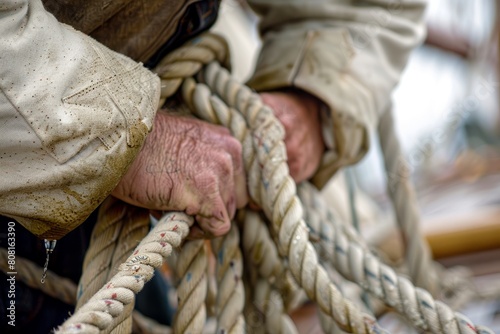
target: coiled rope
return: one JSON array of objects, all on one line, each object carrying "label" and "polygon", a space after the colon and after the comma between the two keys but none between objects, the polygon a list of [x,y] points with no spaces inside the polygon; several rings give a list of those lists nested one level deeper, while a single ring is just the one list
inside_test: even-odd
[{"label": "coiled rope", "polygon": [[[261,206],[269,222],[270,235],[275,242],[277,255],[286,260],[286,269],[278,268],[275,274],[291,272],[296,282],[309,298],[317,303],[324,315],[332,318],[340,329],[352,333],[376,333],[385,332],[377,324],[374,317],[361,311],[341,294],[319,262],[317,253],[311,243],[308,228],[303,219],[303,210],[295,185],[288,172],[283,129],[272,113],[249,88],[237,83],[219,63],[227,63],[227,47],[221,38],[210,33],[193,41],[164,58],[155,70],[162,79],[162,102],[180,89],[186,105],[199,117],[228,127],[236,138],[242,142],[244,163],[249,179],[249,192],[253,200]],[[332,264],[338,271],[400,312],[417,328],[434,333],[493,333],[489,329],[475,325],[462,315],[454,312],[444,304],[437,301],[425,290],[414,287],[410,281],[398,275],[369,252],[356,231],[332,227],[333,235],[328,246],[332,248]],[[169,213],[162,218],[140,243],[132,254],[120,265],[116,274],[58,329],[56,333],[90,333],[107,332],[130,317],[134,296],[152,276],[154,268],[158,268],[173,249],[179,247],[194,220],[182,213]],[[177,271],[182,277],[179,288],[179,306],[173,332],[201,333],[205,322],[206,276],[206,259],[202,242],[187,242],[179,254]],[[217,271],[218,279],[217,314],[220,330],[241,333],[244,329],[242,314],[243,297],[239,300],[243,290],[238,283],[222,284],[230,280],[226,262],[222,261]],[[278,298],[276,303],[280,320],[271,319],[273,315],[264,309],[267,324],[281,328],[274,331],[266,324],[267,331],[275,333],[282,332],[290,322],[283,316],[284,303]],[[281,296],[280,284],[270,284],[258,279],[257,301]],[[223,245],[236,244],[238,233],[232,232],[226,237],[212,243],[215,250],[225,249]],[[415,210],[402,210],[409,218],[399,220],[418,222]],[[415,246],[416,252],[423,258],[429,259],[428,253],[418,251],[423,247]],[[414,265],[416,275],[425,270],[424,264]],[[242,257],[233,251],[232,258],[237,259]],[[395,136],[387,136],[386,141],[396,140]],[[230,286],[226,293],[220,294],[226,285]],[[199,72],[198,82],[191,78]],[[241,269],[237,268],[235,272],[241,277]]]},{"label": "coiled rope", "polygon": [[[251,91],[232,80],[228,72],[213,62],[203,70],[203,80],[225,101],[233,101],[234,105],[227,107],[215,96],[203,96],[208,90],[201,84],[196,84],[192,97],[209,103],[194,103],[194,108],[202,107],[206,110],[197,110],[197,116],[213,120],[206,115],[215,114],[221,124],[227,126],[235,133],[242,132],[235,129],[240,123],[232,119],[240,112],[245,116],[257,144],[257,158],[263,166],[261,180],[257,187],[250,182],[250,192],[254,199],[259,199],[258,192],[266,201],[256,202],[262,206],[276,233],[279,252],[286,256],[290,269],[297,281],[312,300],[316,301],[324,313],[331,316],[337,323],[341,329],[346,331],[367,330],[362,327],[346,326],[338,316],[321,303],[321,297],[316,294],[318,287],[326,289],[330,288],[330,294],[338,293],[327,278],[322,282],[324,271],[317,261],[316,253],[308,253],[310,245],[305,227],[302,223],[302,214],[294,216],[294,210],[302,210],[292,191],[293,186],[287,184],[288,178],[285,159],[278,157],[285,154],[282,142],[269,138],[265,138],[266,134],[276,134],[280,131],[273,131],[275,125],[266,119],[270,112]],[[471,321],[461,314],[453,312],[448,306],[434,299],[427,291],[414,287],[410,281],[398,275],[389,267],[383,264],[374,256],[352,242],[340,230],[334,239],[333,249],[336,253],[334,265],[347,279],[351,279],[364,289],[369,291],[402,314],[417,328],[435,333],[493,333],[489,329],[479,326],[474,326]],[[340,296],[335,305],[340,309],[351,306]],[[355,314],[353,318],[362,314],[358,311],[349,309],[348,316]],[[192,86],[189,80],[185,80],[185,86]],[[254,95],[253,99],[244,95]],[[252,195],[252,184],[255,188]]]}]

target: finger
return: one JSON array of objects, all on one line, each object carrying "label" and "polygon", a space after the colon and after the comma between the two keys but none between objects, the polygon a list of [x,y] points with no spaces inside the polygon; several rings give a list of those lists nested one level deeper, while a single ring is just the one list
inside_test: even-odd
[{"label": "finger", "polygon": [[[228,189],[222,189],[223,193],[221,193],[220,187],[224,186],[224,188],[229,184],[231,191],[234,189],[232,183],[232,176],[227,181],[223,179],[218,179],[218,183],[215,184],[215,188],[210,191],[210,193],[206,193],[202,200],[200,209],[195,219],[199,222],[200,227],[206,232],[214,236],[218,236],[222,235],[228,231],[230,226],[230,218],[226,204],[230,197],[231,193]],[[224,193],[229,194],[229,196],[224,194]],[[225,183],[223,185],[219,183]]]},{"label": "finger", "polygon": [[[229,154],[231,158],[232,171],[233,177],[234,196],[236,201],[236,207],[241,208],[245,206],[248,202],[248,196],[246,175],[244,167],[241,142],[232,137],[227,139],[224,143],[224,148]],[[228,209],[229,213],[232,211]]]},{"label": "finger", "polygon": [[217,237],[227,234],[230,229],[231,224],[229,219],[221,220],[215,217],[211,217],[209,218],[198,215],[197,214],[196,219],[202,230],[205,232],[205,237]]},{"label": "finger", "polygon": [[226,201],[226,206],[229,218],[232,220],[234,217],[237,209],[236,204],[235,196],[233,195],[227,203]]},{"label": "finger", "polygon": [[[236,200],[239,195],[239,191],[237,190],[235,182],[240,182],[235,173],[244,173],[244,171],[235,171],[233,161],[241,158],[241,155],[236,157],[232,157],[231,154],[227,152],[222,152],[213,155],[213,159],[217,161],[216,167],[213,169],[219,173],[216,186],[216,190],[219,194],[225,204],[226,211],[228,215],[229,219],[233,218],[236,211],[236,207],[237,205]],[[246,187],[243,179],[243,185],[239,186]],[[242,163],[240,163],[240,169],[242,169]],[[246,192],[246,189],[242,189]]]}]

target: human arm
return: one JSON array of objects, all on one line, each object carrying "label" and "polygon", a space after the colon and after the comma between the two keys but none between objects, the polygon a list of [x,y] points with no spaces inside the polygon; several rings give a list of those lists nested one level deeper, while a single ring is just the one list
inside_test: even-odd
[{"label": "human arm", "polygon": [[137,154],[153,123],[159,97],[159,79],[137,63],[106,48],[85,35],[59,22],[45,11],[40,0],[7,1],[0,4],[0,124],[2,135],[0,142],[0,213],[15,219],[40,238],[58,239],[83,222],[86,218],[114,188]]},{"label": "human arm", "polygon": [[[210,235],[219,235],[226,232],[236,208],[246,204],[245,178],[241,162],[241,147],[226,129],[184,118],[161,115],[155,117],[159,96],[159,79],[140,64],[112,51],[90,38],[59,22],[45,11],[39,0],[5,2],[0,9],[0,28],[6,33],[0,37],[0,50],[7,61],[0,63],[0,125],[5,131],[0,144],[0,167],[5,176],[0,181],[0,214],[14,218],[40,238],[58,239],[77,226],[115,189],[113,194],[128,203],[154,210],[179,210],[195,215],[200,226]],[[168,173],[174,164],[179,173]]]},{"label": "human arm", "polygon": [[293,87],[305,91],[321,100],[324,104],[320,113],[323,139],[327,149],[323,155],[320,165],[313,179],[317,185],[322,186],[340,167],[357,162],[368,151],[368,132],[376,126],[380,114],[388,107],[392,90],[397,83],[411,50],[422,41],[424,32],[422,18],[425,7],[425,1],[412,0],[406,1],[349,1],[327,0],[308,1],[294,0],[287,1],[249,0],[249,4],[261,16],[260,31],[263,38],[263,47],[258,60],[255,73],[249,84],[259,91],[271,91],[285,87]]}]

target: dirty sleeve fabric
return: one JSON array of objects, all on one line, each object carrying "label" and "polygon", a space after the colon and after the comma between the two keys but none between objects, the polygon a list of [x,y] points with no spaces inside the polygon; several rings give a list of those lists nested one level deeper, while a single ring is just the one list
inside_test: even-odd
[{"label": "dirty sleeve fabric", "polygon": [[0,5],[0,128],[0,214],[14,218],[34,234],[42,238],[58,239],[84,221],[87,217],[114,188],[138,152],[152,126],[160,95],[160,79],[137,62],[112,51],[85,35],[58,21],[45,10],[40,0],[4,0]]},{"label": "dirty sleeve fabric", "polygon": [[296,87],[317,97],[325,103],[322,112],[323,136],[327,148],[319,169],[313,179],[316,185],[323,186],[340,167],[352,164],[360,160],[368,150],[368,132],[376,127],[379,117],[389,104],[391,92],[397,83],[411,51],[422,42],[425,34],[423,19],[426,1],[420,0],[369,0],[363,1],[347,0],[248,0],[249,4],[261,17],[259,29],[263,40],[263,46],[257,62],[255,73],[248,84],[259,91],[272,90],[287,87]]}]

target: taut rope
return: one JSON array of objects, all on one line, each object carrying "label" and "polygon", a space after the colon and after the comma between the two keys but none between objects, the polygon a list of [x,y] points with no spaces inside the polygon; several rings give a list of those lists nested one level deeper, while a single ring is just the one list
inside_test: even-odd
[{"label": "taut rope", "polygon": [[[343,331],[360,332],[374,330],[363,326],[369,318],[356,309],[351,309],[351,304],[343,298],[326,276],[324,269],[318,263],[316,254],[308,240],[308,233],[302,219],[301,205],[295,194],[295,184],[288,184],[290,179],[286,165],[284,144],[272,135],[280,135],[279,128],[270,120],[273,116],[271,111],[263,105],[255,94],[231,79],[229,72],[213,62],[203,70],[203,80],[225,101],[233,101],[234,105],[225,106],[217,97],[203,96],[209,91],[201,84],[194,85],[186,81],[191,88],[197,115],[214,123],[213,115],[217,117],[217,122],[231,129],[236,138],[240,139],[237,133],[243,133],[238,127],[246,124],[238,122],[238,110],[245,116],[248,126],[252,131],[257,152],[257,159],[262,166],[261,181],[257,184],[250,182],[250,194],[254,186],[253,199],[261,205],[272,224],[272,228],[277,237],[278,249],[287,259],[292,274],[311,299],[316,301],[324,313],[332,317]],[[400,312],[417,328],[435,333],[492,333],[490,329],[475,325],[463,315],[452,311],[449,307],[433,298],[427,291],[414,287],[410,281],[398,275],[389,267],[383,264],[373,255],[350,240],[339,230],[332,247],[336,253],[334,265],[345,277],[354,281],[364,289],[369,291]],[[328,307],[328,303],[323,304],[322,296],[317,291],[329,291],[331,295],[339,294],[335,304],[336,308],[344,311],[346,316],[357,320],[347,325],[337,312]],[[354,229],[350,235],[356,235]]]},{"label": "taut rope", "polygon": [[[110,196],[100,207],[97,223],[93,230],[90,243],[89,248],[85,256],[83,267],[83,273],[79,284],[76,309],[77,310],[89,300],[115,273],[119,265],[124,262],[137,245],[148,233],[150,224],[149,211],[141,208],[131,206]],[[116,319],[115,333],[131,332],[132,324],[130,317]]]},{"label": "taut rope", "polygon": [[379,139],[386,167],[387,189],[393,203],[396,216],[396,220],[402,233],[403,240],[406,246],[406,260],[408,264],[409,272],[416,286],[422,287],[434,294],[438,291],[437,269],[433,264],[430,254],[429,246],[423,238],[414,236],[420,236],[420,218],[414,192],[413,187],[410,181],[410,167],[404,158],[400,146],[399,141],[396,136],[393,121],[392,113],[387,111],[380,120],[378,129]]}]

